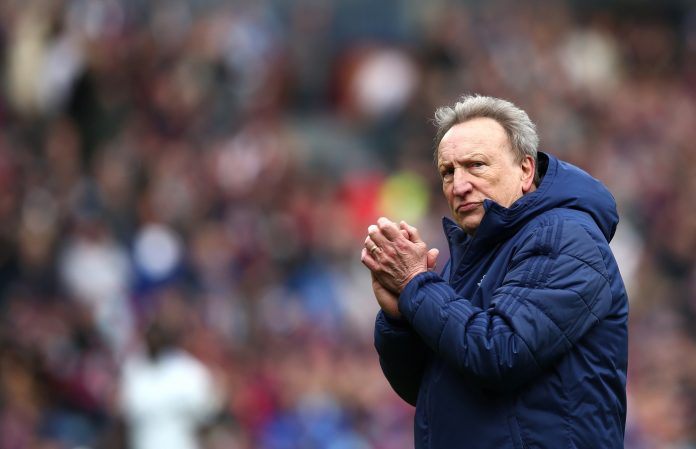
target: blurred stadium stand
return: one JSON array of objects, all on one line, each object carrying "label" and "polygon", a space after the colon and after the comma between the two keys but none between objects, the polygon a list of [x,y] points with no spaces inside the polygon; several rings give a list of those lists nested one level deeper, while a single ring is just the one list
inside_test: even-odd
[{"label": "blurred stadium stand", "polygon": [[2,0],[0,10],[0,449],[145,449],[130,443],[140,419],[124,398],[124,368],[143,352],[146,332],[156,325],[177,336],[176,347],[203,363],[218,397],[214,402],[197,401],[202,412],[185,418],[190,428],[200,425],[197,445],[202,449],[400,449],[412,447],[412,409],[397,398],[381,375],[372,345],[372,321],[377,310],[359,254],[367,225],[383,214],[417,224],[429,244],[444,249],[439,222],[448,213],[432,163],[432,111],[470,91],[508,98],[526,110],[538,125],[543,149],[579,165],[607,184],[618,200],[622,221],[613,245],[632,299],[626,449],[696,449],[696,6],[692,1],[532,2],[313,0],[238,1],[192,0]]}]

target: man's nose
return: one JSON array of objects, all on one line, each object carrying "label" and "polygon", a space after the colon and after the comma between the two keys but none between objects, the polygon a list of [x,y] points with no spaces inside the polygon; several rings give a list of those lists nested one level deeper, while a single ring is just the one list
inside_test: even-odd
[{"label": "man's nose", "polygon": [[453,179],[453,193],[460,196],[465,195],[471,191],[473,187],[471,181],[469,173],[464,169],[458,167],[454,170]]}]

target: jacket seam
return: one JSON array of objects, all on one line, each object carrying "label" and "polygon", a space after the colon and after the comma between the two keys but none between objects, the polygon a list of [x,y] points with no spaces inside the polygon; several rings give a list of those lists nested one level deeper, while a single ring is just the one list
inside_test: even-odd
[{"label": "jacket seam", "polygon": [[[581,222],[576,224],[583,230],[586,236],[590,241],[595,249],[599,252],[601,265],[605,271],[604,273],[598,269],[592,264],[578,256],[571,254],[564,254],[582,262],[590,267],[598,273],[603,278],[609,283],[611,283],[608,277],[607,268],[602,257],[603,255],[601,250],[599,246],[593,237],[591,232],[587,228],[584,223]],[[565,222],[568,219],[564,219]]]},{"label": "jacket seam", "polygon": [[[441,341],[445,332],[445,329],[451,315],[451,311],[445,315],[440,332],[439,333],[437,343],[437,349],[440,353]],[[444,310],[445,308],[449,309],[449,307],[448,303],[444,303],[442,309]]]},{"label": "jacket seam", "polygon": [[[511,329],[511,334],[517,336],[522,343],[526,348],[532,359],[538,368],[542,370],[542,365],[537,359],[536,355],[530,346],[527,342],[522,336],[519,332],[515,331]],[[553,323],[556,328],[560,331],[563,336],[567,341],[567,338],[561,330],[557,323],[550,318],[544,311],[535,306],[534,307],[536,308]],[[511,300],[508,305],[504,305],[501,311],[509,311],[514,304]],[[509,322],[505,318],[505,317],[498,313],[497,315],[505,322]],[[521,299],[525,302],[530,303],[526,300],[527,298],[517,295]]]},{"label": "jacket seam", "polygon": [[[579,293],[572,289],[567,290],[575,294],[585,305],[590,315],[595,318],[599,323],[600,319],[594,312],[592,308],[592,305],[588,304]],[[572,327],[576,327],[575,326],[582,317],[583,316],[579,316],[572,322]]]},{"label": "jacket seam", "polygon": [[[573,344],[566,334],[559,325],[544,309],[533,303],[529,301],[527,297],[521,297],[524,301],[544,315],[555,327],[563,337],[566,342],[573,347]],[[540,368],[541,366],[536,359],[532,353],[532,356],[537,364]],[[529,349],[529,346],[521,336],[520,338],[525,344]],[[571,291],[577,295],[576,291],[570,290]]]},{"label": "jacket seam", "polygon": [[567,441],[567,449],[573,449],[572,436],[572,424],[570,420],[570,415],[569,404],[570,400],[569,396],[569,392],[567,388],[563,388],[562,390],[566,396],[564,401],[562,402],[563,406],[563,419],[565,426],[565,430]]},{"label": "jacket seam", "polygon": [[[558,251],[562,238],[562,233],[563,223],[569,220],[565,217],[560,216],[554,211],[550,211],[540,216],[545,218],[550,221],[541,220],[541,218],[539,223],[540,227],[534,231],[536,238],[532,248],[538,248],[542,247],[541,242],[542,238],[541,234],[545,232],[551,232],[547,237],[551,237],[555,231],[555,238],[544,238],[544,240],[554,240],[554,247],[549,254],[535,254],[538,256],[545,256],[549,257],[555,252],[554,249]],[[576,255],[559,251],[557,255],[565,255],[577,260],[590,267],[609,283],[608,275],[600,270],[588,261]],[[579,226],[590,240],[595,248],[599,249],[591,234],[581,222]],[[527,278],[531,272],[538,268],[535,266],[531,266]],[[602,267],[606,270],[606,266],[602,260]],[[523,263],[521,259],[518,263]]]},{"label": "jacket seam", "polygon": [[587,261],[575,255],[567,253],[562,253],[562,254],[577,260],[581,262],[591,268],[596,272],[608,283],[610,283],[610,281],[604,273],[603,273]]}]

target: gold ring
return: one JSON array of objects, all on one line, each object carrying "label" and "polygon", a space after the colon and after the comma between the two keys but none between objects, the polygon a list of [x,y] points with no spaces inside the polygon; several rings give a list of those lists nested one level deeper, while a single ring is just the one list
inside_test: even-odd
[{"label": "gold ring", "polygon": [[369,251],[373,254],[378,250],[379,250],[379,248],[376,244],[372,244],[374,245],[370,248],[369,247]]}]

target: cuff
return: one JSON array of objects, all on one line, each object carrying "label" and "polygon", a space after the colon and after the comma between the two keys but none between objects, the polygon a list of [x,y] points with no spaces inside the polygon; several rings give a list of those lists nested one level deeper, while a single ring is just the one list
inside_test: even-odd
[{"label": "cuff", "polygon": [[442,281],[441,277],[432,271],[428,271],[419,274],[412,278],[402,291],[399,297],[399,309],[404,317],[410,322],[410,319],[404,312],[413,308],[410,303],[415,299],[418,290],[426,283],[436,281]]},{"label": "cuff", "polygon": [[377,320],[382,322],[388,327],[394,330],[406,330],[411,328],[411,327],[407,320],[401,317],[396,318],[391,316],[387,314],[381,309],[378,313]]}]

